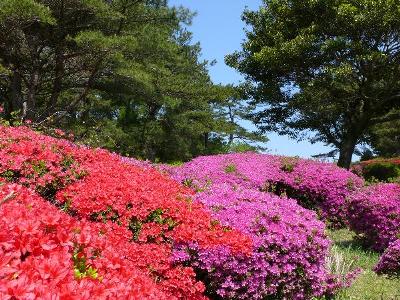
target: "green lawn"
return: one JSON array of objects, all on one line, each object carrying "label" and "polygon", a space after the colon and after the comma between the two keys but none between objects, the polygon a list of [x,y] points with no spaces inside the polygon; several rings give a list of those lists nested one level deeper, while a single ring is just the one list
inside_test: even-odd
[{"label": "green lawn", "polygon": [[348,268],[351,264],[351,268],[357,267],[361,267],[363,270],[351,287],[343,290],[334,298],[338,300],[395,300],[400,300],[400,278],[389,278],[385,276],[379,276],[372,271],[379,258],[379,254],[363,248],[354,239],[354,234],[350,231],[346,229],[334,231],[329,231],[328,234],[334,242],[334,250],[339,258],[342,258],[344,269]]}]

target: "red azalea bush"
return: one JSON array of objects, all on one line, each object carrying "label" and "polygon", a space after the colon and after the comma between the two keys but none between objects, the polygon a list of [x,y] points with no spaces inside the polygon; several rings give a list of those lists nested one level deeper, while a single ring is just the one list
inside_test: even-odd
[{"label": "red azalea bush", "polygon": [[[106,299],[110,298],[141,299],[169,299],[168,294],[162,291],[148,273],[144,272],[136,262],[145,253],[152,254],[145,249],[141,249],[111,233],[116,229],[105,225],[79,221],[61,212],[56,208],[31,191],[16,184],[7,184],[3,182],[0,188],[0,225],[2,229],[0,236],[0,299],[54,299],[58,298],[67,299]],[[197,283],[197,294],[201,299],[202,286]],[[115,241],[119,241],[119,247],[115,247]],[[190,283],[196,285],[193,279]],[[130,249],[129,253],[123,249]]]},{"label": "red azalea bush", "polygon": [[108,152],[101,150],[96,150],[91,157],[87,156],[80,164],[83,169],[88,173],[84,178],[69,185],[64,189],[60,190],[56,195],[57,202],[65,205],[76,214],[87,219],[96,220],[108,219],[130,228],[136,241],[143,242],[151,241],[160,242],[171,240],[175,242],[184,242],[191,241],[196,242],[205,247],[221,244],[228,245],[238,251],[246,249],[249,244],[248,240],[234,232],[227,231],[222,234],[222,227],[217,224],[213,224],[210,216],[199,203],[192,203],[190,198],[191,192],[177,183],[162,176],[154,169],[143,170],[133,165],[122,163],[119,157],[111,156]]},{"label": "red azalea bush", "polygon": [[400,185],[396,184],[379,184],[366,187],[355,193],[349,198],[349,214],[350,228],[357,233],[367,246],[371,246],[374,250],[381,251],[385,250],[390,243],[398,238],[400,233]]},{"label": "red azalea bush", "polygon": [[[36,190],[45,200],[66,212],[76,220],[92,226],[105,226],[114,230],[107,236],[110,252],[121,258],[132,257],[133,266],[140,270],[155,282],[161,294],[167,295],[168,299],[181,298],[202,298],[203,285],[196,282],[193,269],[175,266],[171,258],[174,243],[196,243],[202,249],[224,246],[229,248],[234,253],[248,253],[251,247],[251,240],[238,232],[224,227],[215,222],[199,203],[192,203],[190,199],[191,191],[168,179],[151,168],[143,168],[123,162],[120,157],[103,150],[95,150],[77,146],[65,140],[61,140],[42,135],[23,127],[15,128],[0,127],[0,176],[11,182],[17,183]],[[21,278],[28,275],[21,271]],[[13,278],[0,277],[5,281]],[[60,225],[65,221],[60,219]],[[34,216],[28,218],[35,220]]]}]

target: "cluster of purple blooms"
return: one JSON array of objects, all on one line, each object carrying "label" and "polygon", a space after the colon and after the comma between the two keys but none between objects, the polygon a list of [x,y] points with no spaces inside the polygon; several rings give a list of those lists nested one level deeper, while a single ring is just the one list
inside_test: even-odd
[{"label": "cluster of purple blooms", "polygon": [[[322,217],[331,221],[339,220],[335,225],[341,224],[346,215],[344,208],[347,196],[357,187],[362,185],[363,181],[353,174],[329,164],[312,161],[251,153],[200,157],[179,167],[172,168],[163,166],[176,180],[194,188],[197,192],[195,198],[209,209],[211,213],[222,225],[240,230],[252,238],[254,249],[251,257],[233,255],[226,249],[194,250],[186,246],[178,247],[175,256],[176,260],[186,262],[204,274],[210,292],[227,299],[262,299],[268,297],[274,297],[280,299],[307,299],[333,294],[338,287],[349,284],[340,280],[326,270],[326,258],[330,249],[330,243],[325,234],[325,224],[317,218],[316,213],[299,205],[296,200],[287,197],[289,193],[299,196],[299,202],[307,197],[311,200],[307,205],[317,207],[320,211]],[[340,219],[336,214],[340,213]]]},{"label": "cluster of purple blooms", "polygon": [[364,184],[363,180],[355,174],[340,168],[330,163],[287,157],[252,153],[244,153],[240,154],[234,154],[198,157],[179,168],[172,169],[171,173],[174,178],[195,188],[201,190],[209,186],[223,183],[239,187],[273,192],[279,195],[283,194],[295,199],[304,207],[316,210],[320,217],[329,223],[331,227],[342,227],[347,224],[346,198],[355,190]]},{"label": "cluster of purple blooms", "polygon": [[388,248],[384,252],[375,268],[375,271],[379,274],[384,274],[396,276],[400,276],[400,239],[398,239],[393,242],[389,244]]},{"label": "cluster of purple blooms", "polygon": [[377,251],[384,251],[390,243],[400,238],[400,185],[396,184],[383,184],[383,183],[366,187],[352,194],[350,198],[348,212],[349,210],[349,216],[350,228],[357,233],[366,245]]},{"label": "cluster of purple blooms", "polygon": [[324,233],[325,226],[322,222],[317,220],[315,213],[301,207],[293,199],[283,199],[277,196],[251,189],[221,185],[216,185],[209,190],[197,194],[196,198],[211,210],[212,215],[224,225],[240,230],[252,238],[254,250],[251,257],[235,257],[223,251],[223,255],[217,251],[201,251],[199,257],[195,257],[191,265],[198,264],[198,268],[207,272],[211,281],[215,286],[217,294],[228,299],[262,299],[269,295],[284,299],[308,299],[315,296],[334,293],[341,283],[328,273],[325,267],[325,260],[329,250],[330,244]]}]

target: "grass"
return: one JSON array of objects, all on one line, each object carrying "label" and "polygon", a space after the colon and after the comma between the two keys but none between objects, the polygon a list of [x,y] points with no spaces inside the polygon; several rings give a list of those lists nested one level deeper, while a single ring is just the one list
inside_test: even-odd
[{"label": "grass", "polygon": [[400,278],[389,278],[385,276],[379,276],[373,272],[373,268],[378,261],[380,254],[362,247],[355,239],[354,233],[346,229],[341,230],[329,231],[328,234],[334,243],[335,256],[343,260],[343,266],[350,268],[359,267],[363,269],[354,282],[352,286],[341,291],[335,298],[335,300],[400,300]]}]

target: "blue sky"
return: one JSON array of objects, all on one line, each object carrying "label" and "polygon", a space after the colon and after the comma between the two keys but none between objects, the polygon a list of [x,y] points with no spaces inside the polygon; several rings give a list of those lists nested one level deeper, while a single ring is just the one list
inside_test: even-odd
[{"label": "blue sky", "polygon": [[[233,84],[243,81],[243,77],[233,69],[224,64],[224,56],[237,50],[240,50],[242,41],[245,39],[244,28],[245,24],[241,21],[241,15],[246,6],[252,10],[257,10],[263,1],[259,0],[169,0],[170,5],[186,7],[193,11],[197,12],[192,25],[189,29],[193,34],[193,42],[200,42],[202,49],[202,58],[211,61],[215,59],[218,63],[209,69],[212,80],[216,83]],[[280,135],[272,134],[268,134],[269,141],[267,145],[270,153],[277,154],[305,157],[310,157],[316,154],[329,152],[331,148],[326,147],[322,144],[311,144],[305,141],[299,142]],[[245,123],[250,129],[253,125]]]}]

